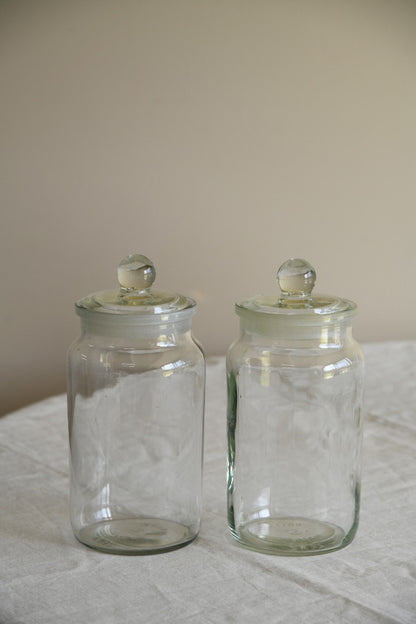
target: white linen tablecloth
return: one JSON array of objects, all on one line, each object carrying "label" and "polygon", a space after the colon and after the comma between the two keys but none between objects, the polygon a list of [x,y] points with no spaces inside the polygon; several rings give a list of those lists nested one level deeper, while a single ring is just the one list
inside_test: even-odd
[{"label": "white linen tablecloth", "polygon": [[348,548],[325,555],[297,558],[270,556],[243,549],[229,537],[226,525],[226,415],[225,365],[223,357],[208,359],[207,386],[203,525],[198,539],[184,548],[164,554],[132,557],[103,554],[84,547],[73,537],[68,516],[68,446],[66,416],[66,398],[62,395],[29,406],[0,419],[0,624],[75,624],[200,623],[217,624],[222,622],[319,623],[416,623],[416,342],[366,344],[366,407],[361,518],[357,536]]}]

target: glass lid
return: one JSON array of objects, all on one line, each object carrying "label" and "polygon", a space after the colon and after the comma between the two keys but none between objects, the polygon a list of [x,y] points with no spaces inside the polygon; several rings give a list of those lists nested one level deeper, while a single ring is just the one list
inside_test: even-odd
[{"label": "glass lid", "polygon": [[123,315],[127,314],[146,315],[169,314],[195,307],[195,301],[182,295],[166,291],[161,291],[151,288],[156,276],[156,272],[153,262],[144,255],[132,254],[125,257],[119,264],[117,272],[120,288],[94,293],[83,298],[76,303],[76,307],[80,312],[84,310],[107,314],[114,314]]},{"label": "glass lid", "polygon": [[312,294],[316,279],[315,269],[305,260],[297,258],[291,258],[282,264],[277,272],[277,282],[281,293],[270,296],[259,295],[236,304],[236,311],[241,317],[255,314],[266,315],[273,315],[279,318],[291,319],[295,322],[319,322],[319,318],[323,316],[348,316],[354,313],[356,309],[356,304],[349,300],[327,295]]}]

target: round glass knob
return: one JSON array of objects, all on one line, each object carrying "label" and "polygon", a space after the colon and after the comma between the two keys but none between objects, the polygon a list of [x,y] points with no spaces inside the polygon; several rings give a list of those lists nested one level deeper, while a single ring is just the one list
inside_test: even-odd
[{"label": "round glass knob", "polygon": [[147,291],[152,285],[156,276],[156,271],[152,261],[144,255],[132,254],[125,257],[120,263],[118,267],[118,279],[121,289],[128,292],[133,291]]},{"label": "round glass knob", "polygon": [[286,298],[305,298],[310,296],[316,280],[316,273],[313,267],[305,260],[297,258],[292,258],[283,263],[278,270],[277,275],[277,281],[283,296]]}]

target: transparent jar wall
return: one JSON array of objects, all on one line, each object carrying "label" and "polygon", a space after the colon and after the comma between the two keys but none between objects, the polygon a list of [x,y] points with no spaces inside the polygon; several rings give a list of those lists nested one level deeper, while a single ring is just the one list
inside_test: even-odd
[{"label": "transparent jar wall", "polygon": [[190,320],[145,328],[141,327],[122,329],[118,334],[103,321],[102,328],[96,323],[92,332],[83,318],[83,335],[70,347],[68,401],[71,468],[71,521],[75,535],[81,542],[100,550],[125,554],[142,554],[167,550],[184,545],[196,537],[200,528],[205,367],[203,353],[191,337]]},{"label": "transparent jar wall", "polygon": [[347,545],[354,537],[358,524],[360,493],[360,459],[362,427],[361,419],[363,360],[361,350],[352,337],[351,328],[337,325],[313,340],[285,340],[243,331],[240,339],[231,346],[227,359],[228,391],[228,505],[229,527],[235,538],[246,546],[261,551],[287,555],[305,555],[334,550]]}]

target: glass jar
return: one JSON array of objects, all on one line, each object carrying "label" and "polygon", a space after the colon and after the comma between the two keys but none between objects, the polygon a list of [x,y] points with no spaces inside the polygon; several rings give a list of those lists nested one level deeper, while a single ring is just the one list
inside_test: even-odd
[{"label": "glass jar", "polygon": [[280,296],[258,296],[235,305],[241,324],[241,335],[231,346],[227,355],[228,405],[228,511],[229,529],[236,540],[246,547],[262,552],[283,555],[311,555],[336,550],[349,544],[357,531],[360,500],[360,464],[362,427],[363,354],[353,337],[351,323],[357,307],[352,301],[323,295],[312,295],[316,274],[310,264],[300,259],[291,259],[280,267],[277,277],[281,292]]},{"label": "glass jar", "polygon": [[120,289],[92,294],[76,302],[76,312],[80,316],[82,333],[69,349],[68,408],[71,470],[70,507],[72,528],[79,541],[100,551],[122,554],[143,554],[167,551],[189,544],[197,535],[200,529],[205,371],[203,351],[191,336],[191,319],[197,307],[192,299],[151,288],[156,273],[153,264],[146,256],[133,255],[125,258],[118,267]]}]

